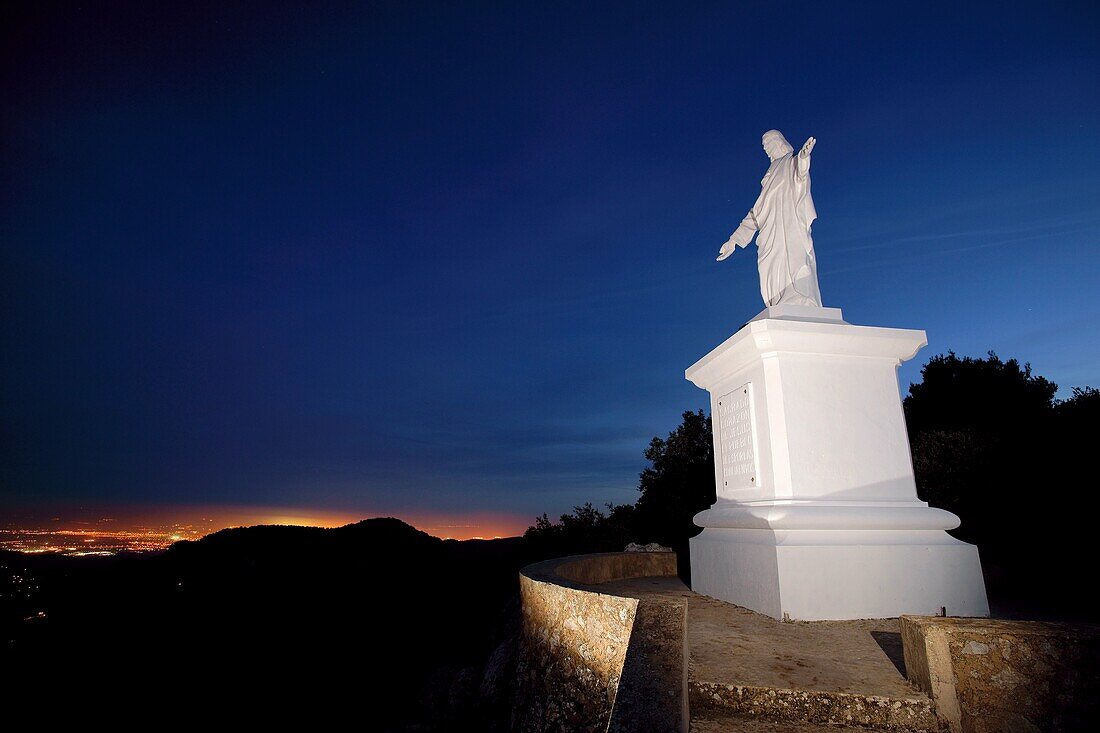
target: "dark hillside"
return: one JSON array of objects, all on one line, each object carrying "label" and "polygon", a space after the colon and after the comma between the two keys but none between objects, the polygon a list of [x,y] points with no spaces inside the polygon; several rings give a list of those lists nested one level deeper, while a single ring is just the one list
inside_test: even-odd
[{"label": "dark hillside", "polygon": [[[373,730],[493,728],[506,722],[505,690],[481,690],[485,664],[503,643],[494,663],[506,663],[514,629],[516,571],[526,560],[521,539],[458,542],[438,540],[395,519],[372,519],[336,529],[266,526],[224,530],[196,542],[183,542],[158,555],[81,558],[8,555],[9,562],[27,569],[40,589],[28,600],[4,608],[6,663],[28,671],[28,678],[51,669],[92,669],[74,677],[73,689],[124,679],[128,691],[186,701],[192,715],[212,714],[228,701],[231,711],[269,710],[275,700],[282,711],[338,716],[369,711]],[[45,618],[24,620],[41,609]],[[495,674],[496,685],[510,676]]]}]

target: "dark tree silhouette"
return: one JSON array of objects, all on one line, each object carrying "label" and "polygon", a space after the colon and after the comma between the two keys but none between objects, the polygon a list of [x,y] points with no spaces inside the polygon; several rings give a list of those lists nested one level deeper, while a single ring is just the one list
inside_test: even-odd
[{"label": "dark tree silhouette", "polygon": [[1041,376],[1033,375],[1029,364],[1022,365],[1015,359],[1003,361],[991,351],[986,358],[959,357],[953,353],[933,357],[922,369],[922,382],[912,385],[904,403],[919,496],[930,503],[958,514],[964,520],[957,534],[964,539],[981,542],[1018,530],[1017,523],[1026,519],[1012,510],[1025,499],[1023,494],[1038,481],[1045,464],[1033,450],[1037,444],[1047,448],[1053,425],[1056,385]]},{"label": "dark tree silhouette", "polygon": [[992,352],[985,358],[958,357],[954,353],[933,357],[922,370],[922,383],[912,385],[904,402],[919,498],[959,515],[962,525],[951,534],[978,545],[995,613],[1089,618],[1095,614],[1096,603],[1074,595],[1080,584],[1071,576],[1075,571],[1066,559],[1090,555],[1087,513],[1080,510],[1090,498],[1091,487],[1080,478],[1094,473],[1090,464],[1100,417],[1100,391],[1086,387],[1074,389],[1069,399],[1055,400],[1057,386],[1014,359],[1003,361]]},{"label": "dark tree silhouette", "polygon": [[1003,432],[1005,426],[1045,418],[1053,406],[1057,385],[1040,376],[1033,375],[1030,364],[1021,365],[1016,359],[1002,360],[992,351],[985,358],[959,357],[950,351],[947,355],[933,356],[922,369],[922,382],[911,385],[904,402],[907,422],[911,434],[931,430],[978,430]]},{"label": "dark tree silhouette", "polygon": [[636,508],[631,505],[606,505],[608,511],[606,515],[589,502],[582,506],[574,507],[573,513],[561,515],[556,524],[545,513],[536,519],[534,525],[528,528],[524,537],[535,555],[541,558],[596,552],[621,551],[626,544],[634,540],[635,532],[634,521]]},{"label": "dark tree silhouette", "polygon": [[672,546],[685,546],[687,539],[699,533],[700,529],[692,523],[692,517],[715,503],[714,463],[710,417],[700,410],[696,412],[684,411],[681,424],[664,439],[654,437],[644,455],[651,465],[641,472],[639,486],[640,496],[636,504],[639,530],[645,540]]}]

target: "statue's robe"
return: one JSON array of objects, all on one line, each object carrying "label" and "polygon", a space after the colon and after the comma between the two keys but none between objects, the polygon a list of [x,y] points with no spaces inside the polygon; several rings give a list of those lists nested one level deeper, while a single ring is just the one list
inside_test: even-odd
[{"label": "statue's robe", "polygon": [[799,176],[796,155],[787,154],[773,161],[761,182],[762,190],[756,202],[731,238],[742,246],[747,246],[756,230],[761,295],[767,306],[786,304],[822,306],[816,270],[816,261],[811,234],[811,226],[817,215],[811,195],[809,173]]}]

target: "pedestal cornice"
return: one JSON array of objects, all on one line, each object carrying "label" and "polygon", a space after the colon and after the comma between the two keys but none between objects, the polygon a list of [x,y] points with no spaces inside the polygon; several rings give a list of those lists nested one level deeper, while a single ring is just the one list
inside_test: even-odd
[{"label": "pedestal cornice", "polygon": [[895,360],[899,363],[912,358],[927,342],[926,332],[920,330],[859,326],[841,323],[769,318],[752,321],[686,370],[685,377],[700,388],[706,389],[718,379],[736,372],[768,353],[812,354],[825,356],[862,357]]},{"label": "pedestal cornice", "polygon": [[708,528],[787,530],[835,529],[856,530],[948,530],[960,526],[959,518],[948,511],[927,506],[924,502],[914,502],[910,504],[866,503],[846,506],[841,504],[824,505],[774,504],[752,505],[720,501],[712,507],[696,515],[693,521],[698,526]]}]

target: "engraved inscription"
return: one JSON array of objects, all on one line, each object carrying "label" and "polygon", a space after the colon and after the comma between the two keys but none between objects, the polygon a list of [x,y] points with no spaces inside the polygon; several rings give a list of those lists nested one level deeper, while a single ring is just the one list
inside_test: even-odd
[{"label": "engraved inscription", "polygon": [[721,439],[723,478],[725,489],[736,489],[753,488],[758,486],[752,416],[752,386],[751,381],[721,397],[719,401],[719,427]]}]

